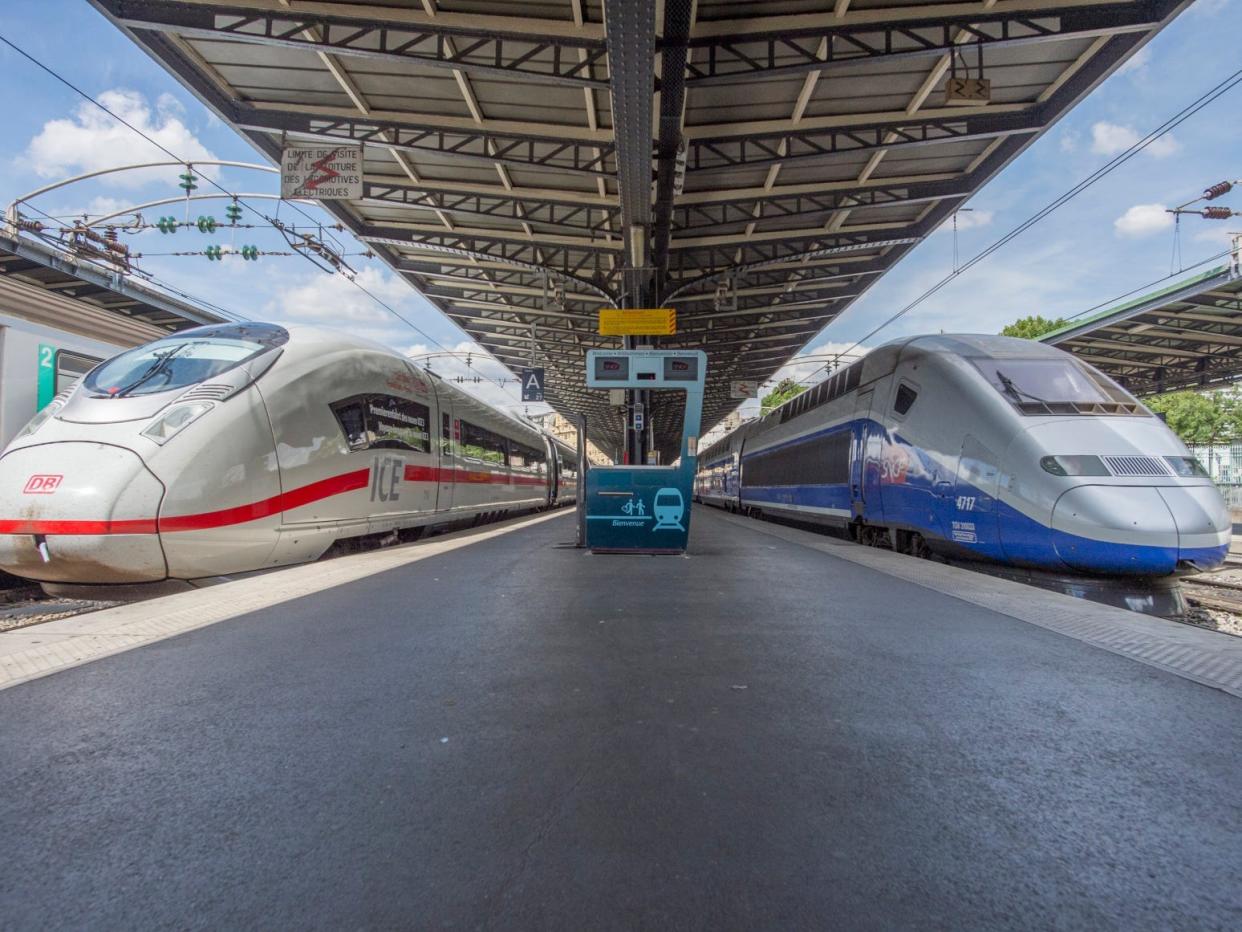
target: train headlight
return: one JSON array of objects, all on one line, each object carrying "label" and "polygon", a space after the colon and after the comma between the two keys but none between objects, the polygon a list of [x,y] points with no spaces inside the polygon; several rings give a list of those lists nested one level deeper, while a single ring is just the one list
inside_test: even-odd
[{"label": "train headlight", "polygon": [[1052,475],[1069,477],[1086,476],[1107,476],[1111,474],[1100,457],[1092,455],[1062,455],[1060,456],[1046,456],[1040,459],[1040,467]]},{"label": "train headlight", "polygon": [[194,421],[215,406],[209,402],[189,402],[172,406],[141,432],[143,436],[162,445]]},{"label": "train headlight", "polygon": [[21,430],[14,439],[18,439],[29,436],[35,433],[65,405],[65,399],[61,399],[55,399],[39,411]]},{"label": "train headlight", "polygon": [[1177,476],[1189,478],[1210,478],[1210,474],[1195,457],[1187,456],[1165,456],[1164,458]]}]

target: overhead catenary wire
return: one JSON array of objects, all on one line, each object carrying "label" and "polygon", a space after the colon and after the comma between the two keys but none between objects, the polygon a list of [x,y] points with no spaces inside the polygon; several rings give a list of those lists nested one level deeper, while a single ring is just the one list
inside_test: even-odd
[{"label": "overhead catenary wire", "polygon": [[[183,158],[119,115],[52,68],[0,33],[0,42],[118,122],[179,163],[192,167],[193,161]],[[342,274],[343,278],[351,283],[378,305],[418,334],[451,355],[458,356],[462,355],[447,347],[373,293],[353,277]],[[200,173],[201,178],[266,221],[293,247],[284,225],[229,190],[214,179]],[[290,202],[291,207],[312,223],[323,226],[294,202]],[[505,365],[480,344],[481,349],[485,352],[499,365]],[[318,267],[323,267],[299,250],[298,252]],[[51,219],[56,219],[37,208],[33,208]],[[496,382],[502,389],[507,390],[502,382]],[[520,404],[520,399],[514,399]]]},{"label": "overhead catenary wire", "polygon": [[1242,69],[1238,69],[1104,165],[1099,168],[933,285],[921,294],[852,343],[847,351],[852,351],[885,328],[906,315],[960,276],[990,256],[1145,149],[1152,143],[1178,126],[1242,82]]},{"label": "overhead catenary wire", "polygon": [[[148,272],[142,272],[141,276],[143,280],[156,285],[173,296],[189,300],[217,313],[227,319],[235,321],[250,320],[247,316],[222,306],[212,301],[186,291]],[[26,204],[28,208],[50,220],[60,222],[54,217],[33,204]]]}]

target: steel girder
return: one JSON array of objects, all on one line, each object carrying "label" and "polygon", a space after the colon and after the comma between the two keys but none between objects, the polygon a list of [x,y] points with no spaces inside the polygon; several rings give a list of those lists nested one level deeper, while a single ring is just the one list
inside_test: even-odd
[{"label": "steel girder", "polygon": [[417,207],[457,215],[498,218],[561,229],[571,233],[584,231],[597,235],[604,235],[610,231],[610,225],[619,212],[617,207],[593,206],[524,197],[504,197],[488,194],[439,191],[428,185],[411,186],[407,183],[396,184],[365,181],[363,199],[399,206]]},{"label": "steel girder", "polygon": [[[657,141],[657,173],[651,253],[653,264],[657,270],[657,291],[662,290],[672,231],[672,216],[677,170],[676,162],[681,142],[685,103],[685,73],[687,54],[685,43],[689,36],[693,4],[688,0],[665,0],[660,90],[659,135]],[[656,294],[657,301],[663,296]]]},{"label": "steel girder", "polygon": [[627,0],[605,4],[605,25],[609,55],[611,107],[616,145],[617,179],[626,247],[623,279],[630,306],[645,306],[652,276],[649,265],[652,167],[652,103],[654,87],[655,42],[654,38],[655,0]]},{"label": "steel girder", "polygon": [[612,273],[603,260],[604,256],[618,253],[618,243],[588,242],[571,245],[546,244],[525,238],[520,231],[496,231],[495,235],[484,236],[445,229],[443,232],[424,230],[412,231],[373,225],[362,225],[353,233],[363,241],[407,248],[464,250],[475,256],[526,263],[533,267],[542,267],[574,279],[586,270],[598,279],[608,279]]},{"label": "steel girder", "polygon": [[231,122],[243,129],[297,134],[327,141],[371,145],[389,149],[447,156],[459,161],[605,177],[611,177],[610,165],[616,150],[608,140],[562,138],[549,134],[532,135],[496,132],[483,127],[474,128],[438,126],[429,122],[413,122],[366,116],[329,115],[298,111],[294,108],[278,111],[233,101],[230,107]]},{"label": "steel girder", "polygon": [[842,209],[858,209],[926,203],[947,199],[964,199],[972,193],[961,182],[953,180],[934,183],[885,185],[809,193],[785,194],[776,193],[763,197],[749,196],[735,200],[704,203],[686,203],[675,207],[672,213],[673,230],[679,233],[718,229],[734,224],[746,224],[768,220],[785,220],[821,216]]},{"label": "steel girder", "polygon": [[819,27],[783,28],[777,32],[691,38],[688,44],[694,51],[686,84],[692,87],[847,68],[878,58],[887,61],[938,56],[955,49],[971,59],[983,51],[1012,46],[1147,31],[1156,27],[1175,4],[1152,2],[1125,6],[1105,5],[1085,8],[1078,4],[1048,5],[1038,10],[992,11],[886,22],[826,22]]},{"label": "steel girder", "polygon": [[1047,120],[1040,106],[1025,111],[952,117],[905,115],[891,122],[813,129],[758,130],[750,134],[690,138],[688,142],[689,169],[699,176],[715,172],[766,167],[780,163],[793,163],[835,156],[851,156],[882,149],[901,149],[988,139],[1019,134],[1034,134],[1043,129]]},{"label": "steel girder", "polygon": [[356,57],[403,62],[538,82],[607,89],[608,81],[592,77],[593,69],[604,61],[608,52],[603,41],[570,35],[550,35],[424,23],[395,23],[349,15],[347,7],[340,13],[302,12],[294,8],[261,9],[243,2],[205,6],[173,0],[96,0],[118,21],[131,27],[210,39],[241,41]]},{"label": "steel girder", "polygon": [[[704,273],[703,278],[710,278],[724,274],[740,273],[745,265],[796,259],[809,253],[808,244],[832,244],[824,248],[865,247],[872,245],[894,245],[898,242],[915,242],[925,233],[910,229],[914,235],[895,242],[891,230],[869,231],[855,233],[822,231],[816,234],[801,234],[789,240],[754,243],[742,241],[699,247],[672,250],[668,267],[682,274],[693,271]],[[743,251],[744,262],[738,264],[737,253],[740,247]],[[676,301],[675,297],[671,295],[666,300]],[[922,228],[926,223],[912,226]]]}]

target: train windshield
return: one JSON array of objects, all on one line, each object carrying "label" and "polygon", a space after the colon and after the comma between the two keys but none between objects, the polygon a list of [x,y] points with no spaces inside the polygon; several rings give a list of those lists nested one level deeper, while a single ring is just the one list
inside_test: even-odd
[{"label": "train windshield", "polygon": [[1146,414],[1145,410],[1132,396],[1112,381],[1071,359],[1043,358],[977,358],[972,361],[988,381],[1023,414]]},{"label": "train windshield", "polygon": [[98,397],[127,397],[158,393],[190,386],[218,376],[287,341],[288,335],[284,328],[268,324],[247,324],[196,328],[126,352],[100,365],[89,374],[85,383],[86,390]]}]

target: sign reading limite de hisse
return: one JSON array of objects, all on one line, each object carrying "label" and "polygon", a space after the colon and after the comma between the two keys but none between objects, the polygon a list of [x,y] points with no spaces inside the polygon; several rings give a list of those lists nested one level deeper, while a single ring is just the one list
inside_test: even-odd
[{"label": "sign reading limite de hisse", "polygon": [[347,145],[297,144],[287,146],[282,150],[281,167],[281,197],[288,198],[344,199],[363,197],[362,147]]},{"label": "sign reading limite de hisse", "polygon": [[604,335],[620,336],[655,335],[674,335],[676,331],[676,310],[671,308],[647,309],[624,309],[606,308],[599,311],[599,334]]},{"label": "sign reading limite de hisse", "polygon": [[746,380],[735,380],[730,382],[730,399],[746,399],[758,397],[759,385],[758,381]]}]

